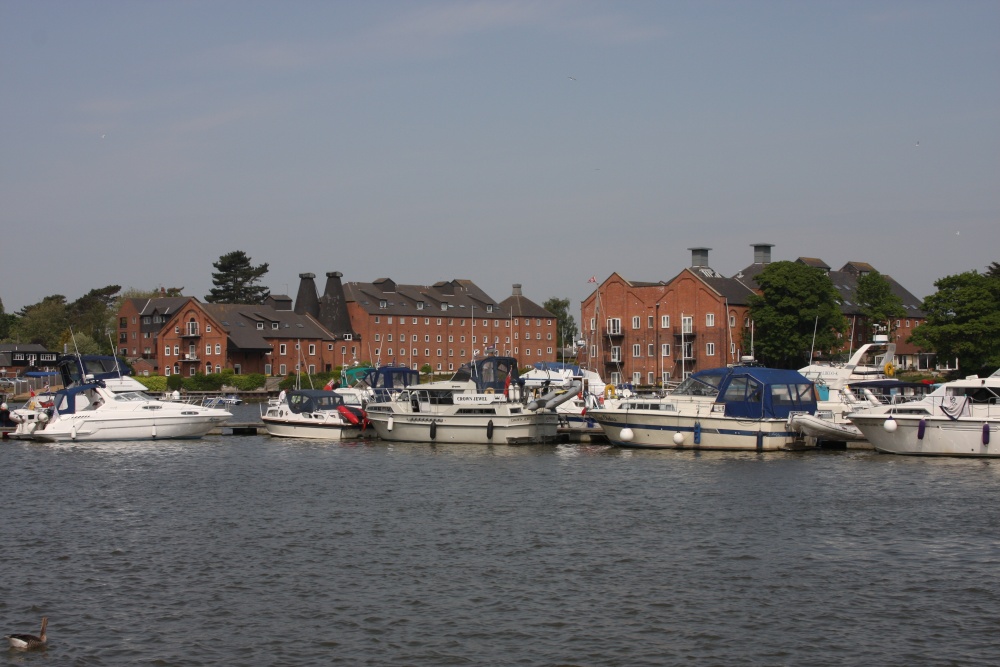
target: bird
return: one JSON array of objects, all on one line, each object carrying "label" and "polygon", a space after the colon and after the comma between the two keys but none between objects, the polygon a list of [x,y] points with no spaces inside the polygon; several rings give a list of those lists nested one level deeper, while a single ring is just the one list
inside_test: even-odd
[{"label": "bird", "polygon": [[29,650],[42,648],[46,645],[47,639],[46,633],[47,621],[47,617],[43,617],[41,621],[41,627],[39,636],[27,634],[13,634],[3,637],[8,640],[10,648]]},{"label": "bird", "polygon": [[574,81],[578,80],[576,78],[572,76],[568,76],[569,79]]}]

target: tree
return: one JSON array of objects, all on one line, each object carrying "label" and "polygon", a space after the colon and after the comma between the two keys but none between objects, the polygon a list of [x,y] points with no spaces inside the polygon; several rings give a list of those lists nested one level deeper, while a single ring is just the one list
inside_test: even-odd
[{"label": "tree", "polygon": [[206,301],[212,303],[247,304],[261,304],[270,294],[268,288],[257,284],[268,269],[267,263],[256,266],[251,265],[251,258],[242,251],[233,251],[220,257],[219,261],[212,264],[218,271],[213,273],[213,283],[216,287],[210,290],[210,294],[205,296]]},{"label": "tree", "polygon": [[[749,298],[750,315],[754,324],[753,349],[757,358],[767,365],[782,368],[798,368],[808,363],[810,350],[829,352],[840,346],[837,334],[846,330],[846,321],[840,309],[838,293],[827,275],[820,269],[796,262],[782,261],[769,264],[756,278],[763,295],[754,295]],[[744,332],[744,349],[750,349],[750,332]]]},{"label": "tree", "polygon": [[570,305],[571,303],[569,299],[561,299],[554,297],[547,300],[543,305],[544,309],[555,316],[557,321],[557,345],[559,348],[566,347],[568,339],[570,345],[573,345],[578,332],[574,317],[569,312]]},{"label": "tree", "polygon": [[92,290],[72,303],[68,305],[67,310],[70,325],[75,333],[85,333],[101,348],[107,349],[114,344],[109,338],[108,331],[114,331],[116,327],[115,318],[118,312],[115,308],[117,296],[121,289],[120,285],[110,285],[105,287]]},{"label": "tree", "polygon": [[1000,365],[1000,337],[996,336],[1000,328],[1000,273],[995,262],[985,274],[979,274],[976,270],[942,278],[935,282],[937,292],[924,300],[925,322],[915,329],[909,341],[925,350],[936,352],[939,357],[946,359],[957,359],[960,368],[970,374],[995,371]]},{"label": "tree", "polygon": [[21,343],[39,344],[51,351],[62,351],[61,343],[64,333],[68,330],[70,323],[66,299],[63,295],[52,295],[44,298],[41,302],[24,307],[18,312],[19,316],[11,331],[12,338]]},{"label": "tree", "polygon": [[3,305],[2,299],[0,299],[0,341],[5,341],[9,339],[11,327],[16,319],[16,316],[7,314]]},{"label": "tree", "polygon": [[891,321],[906,314],[901,297],[893,293],[891,284],[878,271],[873,271],[861,276],[858,280],[854,295],[855,303],[859,306],[862,316],[866,318],[871,325],[887,323],[886,333],[892,333]]}]

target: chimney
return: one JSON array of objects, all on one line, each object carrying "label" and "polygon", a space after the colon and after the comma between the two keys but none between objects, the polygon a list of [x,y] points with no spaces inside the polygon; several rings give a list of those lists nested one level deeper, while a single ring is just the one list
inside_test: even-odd
[{"label": "chimney", "polygon": [[299,315],[310,314],[314,316],[318,316],[319,310],[315,281],[315,274],[311,273],[299,273],[300,282],[295,303],[294,312]]},{"label": "chimney", "polygon": [[771,263],[771,248],[775,245],[773,244],[761,243],[751,244],[754,249],[754,264],[767,264]]},{"label": "chimney", "polygon": [[520,284],[513,284],[513,287],[512,296],[519,297],[523,296],[522,295],[522,285]]},{"label": "chimney", "polygon": [[321,324],[331,332],[341,338],[346,334],[353,334],[346,301],[346,297],[341,279],[343,274],[338,271],[326,273],[327,280],[324,293],[319,302],[318,318]]},{"label": "chimney", "polygon": [[689,248],[692,254],[691,264],[692,268],[703,267],[709,267],[708,258],[708,254],[711,248],[699,247],[695,247],[693,248]]}]

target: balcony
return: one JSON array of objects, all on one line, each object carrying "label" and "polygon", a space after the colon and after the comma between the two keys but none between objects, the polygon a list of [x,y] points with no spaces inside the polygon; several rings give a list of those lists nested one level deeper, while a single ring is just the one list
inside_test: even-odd
[{"label": "balcony", "polygon": [[624,331],[619,329],[620,330],[602,329],[602,335],[606,338],[614,340],[615,339],[620,339],[624,338]]},{"label": "balcony", "polygon": [[683,337],[685,340],[692,339],[696,338],[698,333],[697,328],[692,327],[681,331],[675,331],[673,335],[674,335],[675,339],[679,340]]},{"label": "balcony", "polygon": [[195,363],[199,362],[200,360],[197,354],[184,354],[182,360],[183,362],[188,363],[188,362]]},{"label": "balcony", "polygon": [[184,330],[180,335],[181,338],[185,338],[189,339],[194,338],[200,338],[201,336],[200,331],[198,328]]}]

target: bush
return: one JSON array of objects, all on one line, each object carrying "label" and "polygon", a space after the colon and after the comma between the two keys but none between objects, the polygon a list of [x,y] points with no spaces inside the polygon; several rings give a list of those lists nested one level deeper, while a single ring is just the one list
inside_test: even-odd
[{"label": "bush", "polygon": [[138,381],[142,383],[150,393],[165,393],[167,389],[167,377],[156,375],[154,376],[132,376]]},{"label": "bush", "polygon": [[224,376],[222,384],[231,386],[240,391],[251,391],[264,388],[266,381],[266,376],[259,373],[250,373],[252,374],[239,375],[233,374]]},{"label": "bush", "polygon": [[179,375],[175,374],[167,377],[166,382],[167,388],[172,391],[174,390],[178,390],[183,387],[183,377]]},{"label": "bush", "polygon": [[190,391],[219,391],[224,383],[224,376],[221,374],[205,374],[199,373],[194,376],[186,378],[184,381],[185,388]]}]

